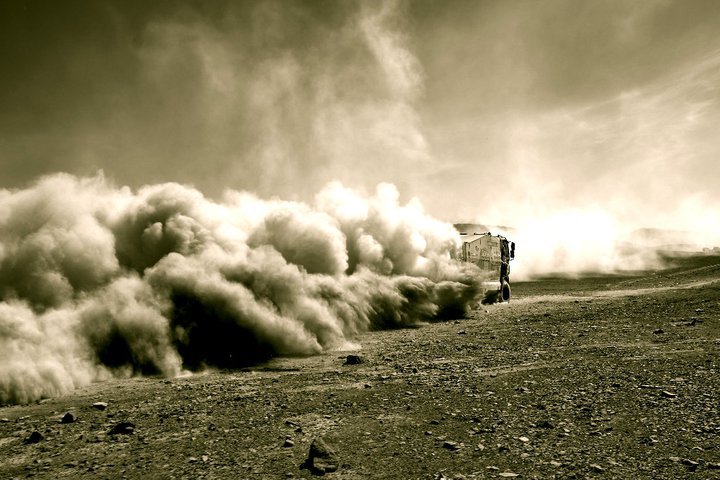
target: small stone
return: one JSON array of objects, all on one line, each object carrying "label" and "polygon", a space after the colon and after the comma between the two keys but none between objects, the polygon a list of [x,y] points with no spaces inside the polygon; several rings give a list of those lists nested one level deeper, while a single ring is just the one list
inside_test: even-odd
[{"label": "small stone", "polygon": [[676,394],[668,391],[662,391],[661,394],[662,397],[667,398],[676,398],[677,396]]},{"label": "small stone", "polygon": [[201,456],[201,459],[203,462],[207,462],[209,460],[209,456],[205,454]]},{"label": "small stone", "polygon": [[5,417],[0,419],[0,422],[4,423],[8,423],[10,421],[9,418],[8,418]]},{"label": "small stone", "polygon": [[519,477],[520,475],[516,473],[510,472],[503,472],[499,474],[500,477],[509,478]]},{"label": "small stone", "polygon": [[73,414],[70,412],[66,412],[62,418],[61,417],[60,423],[66,424],[75,422],[78,418]]},{"label": "small stone", "polygon": [[465,330],[461,330],[456,333],[459,335],[466,335],[466,331]]},{"label": "small stone", "polygon": [[188,463],[193,463],[197,462],[197,458],[195,457],[189,457],[188,459]]},{"label": "small stone", "polygon": [[595,464],[591,464],[590,466],[593,471],[597,473],[601,473],[605,471],[605,469],[599,465]]},{"label": "small stone", "polygon": [[522,436],[518,438],[520,441],[526,443],[530,441],[530,439],[529,438],[525,436]]},{"label": "small stone", "polygon": [[682,459],[679,457],[675,456],[671,456],[670,458],[669,456],[669,460],[675,463],[680,463]]},{"label": "small stone", "polygon": [[548,429],[552,429],[556,427],[555,426],[552,422],[547,420],[543,420],[537,424],[537,427],[542,428]]},{"label": "small stone", "polygon": [[709,462],[706,464],[708,469],[715,470],[720,470],[720,463],[715,463]]},{"label": "small stone", "polygon": [[44,439],[43,435],[39,432],[37,431],[33,431],[24,441],[25,444],[34,444],[39,442],[43,440]]},{"label": "small stone", "polygon": [[134,423],[128,422],[121,422],[111,428],[111,430],[107,433],[111,435],[120,434],[130,434],[134,433],[135,427]]},{"label": "small stone", "polygon": [[657,335],[659,334],[663,334],[665,333],[663,329],[661,328],[659,328],[653,331],[653,333]]},{"label": "small stone", "polygon": [[108,405],[106,402],[96,402],[92,404],[92,407],[98,410],[102,411],[106,409]]},{"label": "small stone", "polygon": [[443,448],[454,451],[458,451],[462,447],[456,442],[447,440],[443,442]]},{"label": "small stone", "polygon": [[345,365],[358,365],[363,363],[364,361],[362,357],[358,355],[347,355],[345,363]]},{"label": "small stone", "polygon": [[553,466],[558,467],[562,466],[562,463],[558,462],[553,460],[554,461],[550,461],[550,464]]},{"label": "small stone", "polygon": [[289,438],[285,438],[283,445],[283,447],[288,448],[290,448],[294,446],[295,445],[293,441]]}]

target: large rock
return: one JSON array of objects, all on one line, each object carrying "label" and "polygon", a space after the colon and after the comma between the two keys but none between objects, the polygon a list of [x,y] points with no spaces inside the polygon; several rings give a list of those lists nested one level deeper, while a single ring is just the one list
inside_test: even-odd
[{"label": "large rock", "polygon": [[316,437],[310,445],[308,456],[305,462],[301,467],[310,470],[313,474],[320,475],[337,471],[339,466],[339,462],[336,452],[320,437]]}]

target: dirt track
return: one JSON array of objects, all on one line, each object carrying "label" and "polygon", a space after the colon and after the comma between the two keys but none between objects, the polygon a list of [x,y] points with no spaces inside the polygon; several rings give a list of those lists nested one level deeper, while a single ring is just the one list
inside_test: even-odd
[{"label": "dirt track", "polygon": [[[102,382],[65,397],[46,400],[34,405],[0,408],[0,478],[311,478],[314,474],[301,468],[312,440],[322,435],[336,452],[340,468],[328,478],[533,478],[720,478],[720,259],[716,257],[682,258],[674,269],[630,277],[601,277],[572,280],[559,278],[514,285],[512,303],[480,307],[469,318],[410,329],[369,333],[359,339],[363,350],[299,359],[279,359],[246,371],[219,372],[174,379],[142,378]],[[135,425],[133,434],[107,434],[110,429],[123,420]],[[363,364],[344,365],[347,354],[361,355]],[[35,430],[45,438],[31,445],[22,442]],[[77,415],[75,423],[58,423],[67,411]],[[109,404],[103,412],[90,406],[98,400]]]}]

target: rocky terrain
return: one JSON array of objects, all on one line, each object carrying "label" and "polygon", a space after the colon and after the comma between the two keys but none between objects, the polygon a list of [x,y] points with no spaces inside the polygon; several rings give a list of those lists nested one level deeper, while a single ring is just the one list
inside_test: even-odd
[{"label": "rocky terrain", "polygon": [[473,479],[490,478],[720,478],[720,256],[689,256],[675,259],[667,270],[633,275],[546,279],[513,285],[513,300],[507,304],[479,306],[469,318],[362,335],[362,350],[302,358],[282,358],[244,370],[208,372],[182,378],[137,378],[100,382],[64,397],[47,399],[33,404],[0,408],[0,478],[312,478],[323,474],[329,478]]}]

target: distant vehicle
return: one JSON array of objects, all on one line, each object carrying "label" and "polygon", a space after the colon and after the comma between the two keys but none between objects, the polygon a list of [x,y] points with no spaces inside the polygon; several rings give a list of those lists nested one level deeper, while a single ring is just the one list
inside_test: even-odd
[{"label": "distant vehicle", "polygon": [[457,258],[462,261],[476,264],[483,272],[487,272],[489,280],[484,283],[487,292],[483,303],[493,303],[497,301],[508,302],[511,296],[510,279],[510,261],[514,259],[515,253],[515,243],[500,235],[494,235],[489,232],[468,234],[461,233],[462,246],[457,253]]}]

